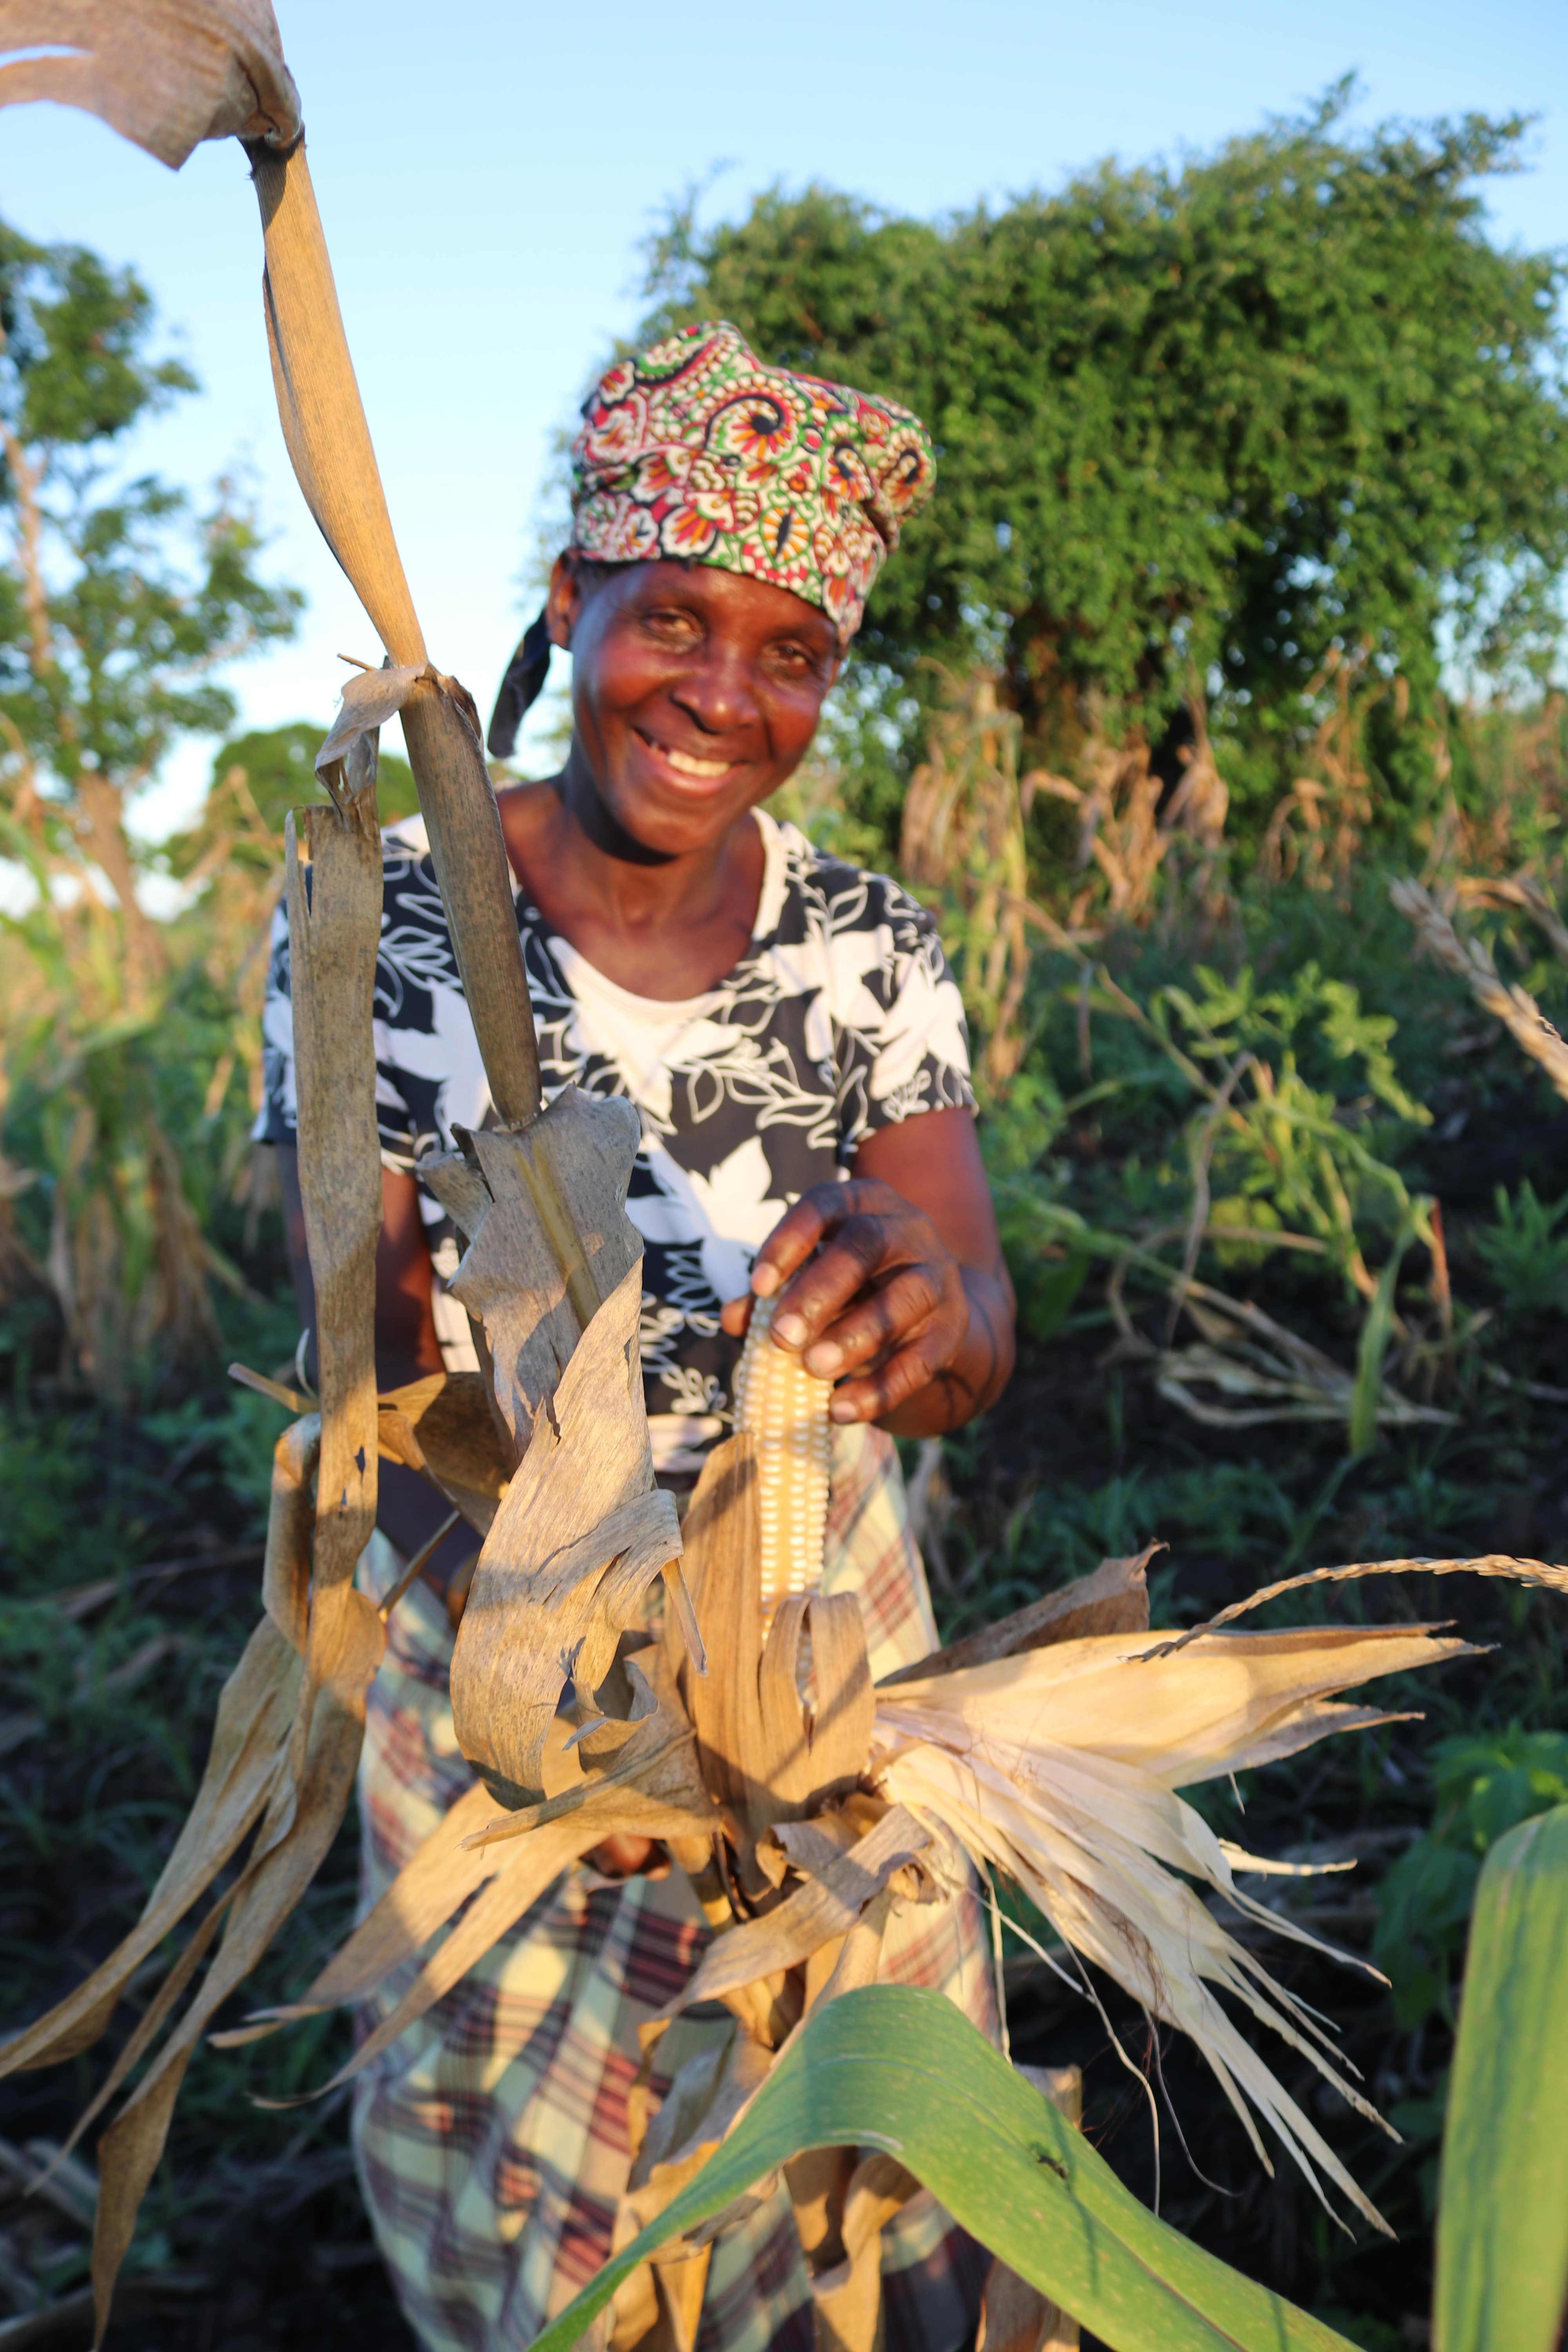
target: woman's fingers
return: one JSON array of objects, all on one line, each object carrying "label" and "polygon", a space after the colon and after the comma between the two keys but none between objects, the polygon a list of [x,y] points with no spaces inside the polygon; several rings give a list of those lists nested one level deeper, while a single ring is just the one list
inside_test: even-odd
[{"label": "woman's fingers", "polygon": [[[885,1182],[872,1179],[815,1187],[793,1206],[759,1251],[752,1278],[752,1297],[774,1298],[772,1338],[789,1351],[801,1353],[808,1370],[837,1383],[829,1412],[837,1423],[879,1420],[942,1378],[963,1344],[970,1317],[961,1268],[929,1219]],[[749,1301],[732,1301],[721,1310],[723,1328],[738,1338],[749,1318]]]},{"label": "woman's fingers", "polygon": [[869,1192],[873,1187],[850,1183],[825,1183],[811,1188],[789,1209],[759,1250],[753,1265],[751,1285],[753,1295],[765,1299],[776,1297],[829,1233],[835,1230],[850,1212],[850,1197]]},{"label": "woman's fingers", "polygon": [[829,1419],[839,1423],[879,1421],[933,1383],[950,1379],[951,1347],[928,1328],[911,1336],[880,1363],[838,1382],[829,1404]]},{"label": "woman's fingers", "polygon": [[[807,1349],[883,1268],[924,1254],[910,1229],[924,1223],[883,1184],[850,1184],[815,1187],[789,1212],[761,1251],[752,1280],[754,1294],[777,1299],[771,1329],[779,1344],[793,1350]],[[770,1279],[782,1265],[791,1266],[790,1279],[781,1287]]]},{"label": "woman's fingers", "polygon": [[836,1380],[882,1359],[929,1323],[940,1325],[939,1341],[952,1347],[962,1335],[962,1315],[944,1301],[942,1286],[935,1269],[924,1265],[901,1267],[852,1303],[805,1352],[805,1368],[821,1377]]}]

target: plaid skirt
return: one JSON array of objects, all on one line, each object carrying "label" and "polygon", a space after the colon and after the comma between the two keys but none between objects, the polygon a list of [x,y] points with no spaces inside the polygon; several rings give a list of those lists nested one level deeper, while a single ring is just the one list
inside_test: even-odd
[{"label": "plaid skirt", "polygon": [[[630,2167],[626,2102],[641,2060],[637,2031],[692,1974],[710,1937],[682,1874],[609,1883],[583,1863],[569,1870],[480,1963],[355,2084],[352,2126],[360,2179],[376,2237],[408,2322],[428,2352],[521,2352],[608,2259],[616,2209]],[[360,1781],[363,1908],[373,1905],[473,1779],[456,1743],[448,1687],[452,1639],[443,1608],[418,1581],[393,1614],[386,1660],[372,1688]],[[874,1677],[927,1654],[937,1643],[923,1568],[910,1532],[896,1449],[881,1432],[837,1428],[823,1589],[859,1594]],[[784,2187],[714,2244],[698,2352],[811,2352],[810,2287]],[[923,2192],[884,2231],[883,2271],[888,2352],[953,2352],[973,2336],[986,2257]],[[993,2040],[997,2029],[988,1939],[978,1899],[896,1914],[884,1946],[883,1979],[943,1989]],[[680,2020],[659,2042],[653,2092],[660,2097],[680,2065],[729,2025]],[[362,1562],[361,1581],[384,1591],[395,1570],[391,1548],[379,1538]],[[389,2011],[413,1976],[411,1962],[360,2016],[364,2032]]]}]

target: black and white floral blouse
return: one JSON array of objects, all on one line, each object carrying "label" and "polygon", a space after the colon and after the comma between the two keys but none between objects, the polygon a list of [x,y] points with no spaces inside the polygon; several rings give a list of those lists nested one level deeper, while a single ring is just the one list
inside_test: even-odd
[{"label": "black and white floral blouse", "polygon": [[[765,853],[763,882],[749,953],[718,986],[689,1001],[661,1002],[633,994],[603,976],[515,895],[547,1097],[569,1081],[595,1095],[626,1095],[641,1113],[643,1137],[627,1206],[646,1245],[641,1345],[657,1466],[665,1474],[690,1471],[727,1424],[737,1345],[719,1328],[719,1305],[746,1290],[753,1255],[790,1204],[811,1185],[844,1175],[866,1133],[931,1109],[973,1104],[963,1010],[930,916],[891,880],[821,856],[798,830],[757,811]],[[384,1162],[409,1170],[426,1149],[451,1148],[453,1126],[481,1127],[493,1113],[420,818],[384,832],[384,893],[375,1000],[378,1122]],[[261,1140],[292,1140],[295,1107],[286,912],[275,921],[264,1024],[265,1102],[255,1130]],[[423,1201],[437,1280],[437,1328],[449,1370],[475,1362],[465,1318],[440,1281],[457,1270],[458,1242],[436,1202]]]}]

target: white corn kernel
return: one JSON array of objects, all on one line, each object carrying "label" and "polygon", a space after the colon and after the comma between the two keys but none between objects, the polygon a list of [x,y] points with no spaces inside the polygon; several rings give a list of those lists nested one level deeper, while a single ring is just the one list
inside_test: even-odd
[{"label": "white corn kernel", "polygon": [[735,1383],[735,1428],[757,1441],[760,1479],[763,1618],[766,1627],[784,1595],[815,1591],[820,1588],[828,1496],[831,1382],[809,1373],[798,1354],[783,1350],[770,1338],[774,1301],[755,1300]]}]

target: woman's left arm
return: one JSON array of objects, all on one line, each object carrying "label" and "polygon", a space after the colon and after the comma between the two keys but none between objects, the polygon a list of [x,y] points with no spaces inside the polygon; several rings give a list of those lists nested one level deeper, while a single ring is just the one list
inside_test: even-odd
[{"label": "woman's left arm", "polygon": [[[952,1108],[919,1115],[868,1133],[857,1151],[850,1181],[815,1186],[789,1211],[758,1253],[752,1277],[752,1297],[777,1297],[772,1333],[781,1345],[802,1353],[808,1369],[837,1382],[830,1411],[837,1423],[875,1422],[900,1436],[926,1436],[956,1428],[994,1402],[1014,1369],[1016,1301],[1003,1258],[972,1113]],[[737,1335],[750,1318],[750,1298],[726,1304],[723,1328]]]}]

